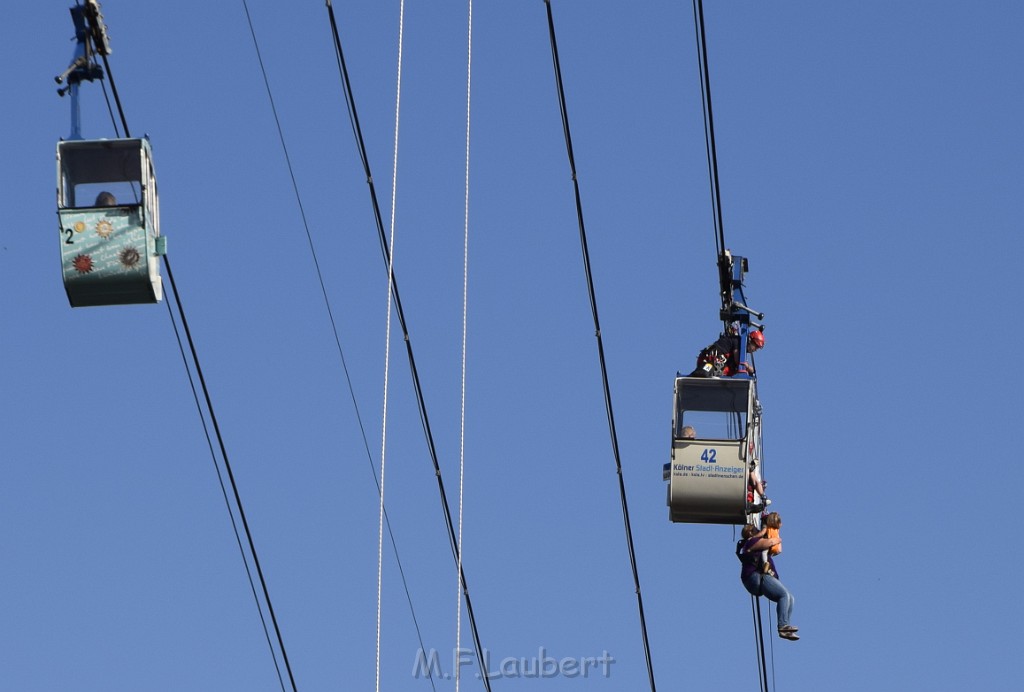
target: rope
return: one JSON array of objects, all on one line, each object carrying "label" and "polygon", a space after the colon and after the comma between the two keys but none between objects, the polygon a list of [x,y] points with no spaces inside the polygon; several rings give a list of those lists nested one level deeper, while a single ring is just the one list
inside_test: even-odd
[{"label": "rope", "polygon": [[[467,334],[468,290],[469,215],[470,163],[471,88],[472,42],[472,0],[468,2],[466,101],[466,119],[464,201],[464,243],[462,333],[461,377],[459,494],[458,544],[464,548],[463,537],[463,515],[465,452],[466,368]],[[457,587],[456,628],[456,651],[461,651],[461,621],[462,585],[459,577]],[[459,692],[461,677],[461,666],[456,666],[455,692]],[[457,574],[461,576],[463,554],[460,549],[457,562]],[[481,659],[480,666],[484,674],[484,663]]]},{"label": "rope", "polygon": [[404,20],[404,0],[400,4],[398,47],[393,144],[393,158],[390,233],[389,247],[393,248],[388,263],[388,287],[386,333],[381,453],[381,489],[379,519],[377,606],[376,681],[376,691],[380,691],[382,583],[382,554],[385,475],[387,406],[388,400],[391,327],[393,294],[395,219],[396,211],[399,128]]},{"label": "rope", "polygon": [[755,645],[759,663],[758,669],[759,675],[759,686],[762,692],[768,692],[767,673],[765,662],[764,641],[761,612],[761,605],[759,596],[752,595],[751,598],[753,613],[755,640]]},{"label": "rope", "polygon": [[[714,127],[712,100],[708,61],[706,36],[702,0],[693,0],[694,21],[700,73],[706,145],[715,230],[716,250],[718,258],[721,284],[721,296],[723,307],[728,307],[731,298],[728,279],[722,267],[725,249],[724,227]],[[755,607],[755,626],[760,644],[759,653],[759,674],[763,690],[768,691],[768,676],[764,648],[764,642],[759,603]],[[758,435],[756,453],[760,466],[759,471],[763,481],[763,448],[758,424]],[[753,397],[757,400],[756,383]],[[772,668],[774,677],[774,663],[772,654]],[[758,597],[752,597],[756,603]],[[771,616],[769,612],[769,620],[771,624]]]},{"label": "rope", "polygon": [[597,343],[606,410],[619,488],[629,556],[637,599],[641,629],[651,692],[656,689],[635,553],[615,424],[595,292],[587,244],[578,179],[574,160],[568,116],[557,48],[554,24],[550,0],[545,0],[554,70],[565,140],[573,183],[583,259]]},{"label": "rope", "polygon": [[[301,196],[267,73],[262,57],[254,26],[246,4],[247,18],[262,76],[294,192],[320,287],[346,384],[366,454],[369,469],[379,496],[381,492],[381,486],[370,448],[366,429],[356,397],[334,313],[327,290],[316,248],[305,212]],[[408,583],[389,516],[385,507],[384,518],[390,544],[394,555],[413,623],[421,649],[425,649],[422,635]],[[436,690],[431,672],[428,668],[427,674],[431,681],[432,688]]]},{"label": "rope", "polygon": [[[365,173],[376,222],[382,255],[388,271],[393,291],[395,312],[402,330],[412,379],[422,426],[435,475],[453,557],[459,567],[468,621],[473,637],[478,662],[484,660],[484,655],[465,573],[458,560],[460,549],[445,488],[416,363],[411,339],[403,309],[396,277],[390,261],[390,251],[366,150],[365,142],[359,123],[358,115],[331,2],[327,0],[340,76],[342,82],[348,113]],[[482,681],[486,690],[490,692],[491,688],[486,672],[482,670]]]}]

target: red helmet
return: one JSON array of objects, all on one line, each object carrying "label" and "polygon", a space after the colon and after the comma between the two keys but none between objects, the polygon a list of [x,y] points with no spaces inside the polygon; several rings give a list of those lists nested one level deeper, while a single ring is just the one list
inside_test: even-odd
[{"label": "red helmet", "polygon": [[750,332],[748,336],[749,340],[759,348],[763,348],[765,344],[765,339],[762,331],[755,330]]}]

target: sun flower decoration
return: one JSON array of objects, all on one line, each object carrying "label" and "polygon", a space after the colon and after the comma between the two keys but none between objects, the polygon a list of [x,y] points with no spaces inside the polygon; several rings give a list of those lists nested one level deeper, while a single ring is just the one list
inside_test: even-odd
[{"label": "sun flower decoration", "polygon": [[119,259],[122,265],[128,268],[136,267],[141,258],[140,254],[136,248],[132,247],[128,247],[119,252]]},{"label": "sun flower decoration", "polygon": [[94,268],[93,261],[90,255],[80,254],[75,257],[72,261],[73,268],[79,273],[82,274],[90,273]]},{"label": "sun flower decoration", "polygon": [[113,227],[109,220],[103,219],[97,222],[96,229],[97,235],[106,240],[113,232]]}]

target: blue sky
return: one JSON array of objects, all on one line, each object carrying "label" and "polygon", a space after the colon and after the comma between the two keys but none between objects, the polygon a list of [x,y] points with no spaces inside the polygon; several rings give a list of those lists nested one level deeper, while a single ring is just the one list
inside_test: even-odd
[{"label": "blue sky", "polygon": [[[781,576],[795,594],[800,643],[770,640],[775,680],[782,690],[1012,689],[1023,613],[1010,581],[1024,564],[1010,544],[1023,479],[1016,453],[1020,277],[1024,12],[1017,2],[870,2],[708,2],[705,7],[727,246],[750,259],[747,298],[766,315],[767,348],[758,356],[768,489],[785,521]],[[387,286],[365,180],[347,119],[324,2],[248,3],[353,384],[345,379],[241,2],[106,3],[113,71],[133,134],[152,137],[167,246],[300,690],[372,689],[375,675],[378,501],[352,398],[365,422],[373,464],[379,464]],[[2,688],[16,690],[279,690],[165,305],[70,309],[60,280],[53,149],[69,131],[69,105],[52,80],[71,60],[69,0],[11,7],[3,121],[8,209],[0,246],[0,367]],[[474,4],[463,559],[483,643],[496,663],[507,657],[614,657],[608,677],[495,680],[499,690],[644,690],[647,679],[542,1]],[[757,682],[749,599],[739,583],[731,527],[670,524],[660,468],[668,460],[672,379],[720,329],[692,7],[687,2],[552,1],[656,681],[662,689],[754,690]],[[406,3],[394,263],[450,500],[458,507],[467,3]],[[392,344],[385,499],[424,643],[448,660],[456,639],[456,577],[401,341]],[[390,213],[399,3],[359,0],[334,5],[384,217]],[[381,652],[383,689],[431,689],[411,674],[419,645],[393,554],[384,550]],[[88,137],[114,136],[98,85],[83,89],[83,128]]]}]

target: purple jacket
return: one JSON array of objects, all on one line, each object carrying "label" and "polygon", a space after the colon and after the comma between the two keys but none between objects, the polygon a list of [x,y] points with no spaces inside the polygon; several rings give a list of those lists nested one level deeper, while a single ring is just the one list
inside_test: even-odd
[{"label": "purple jacket", "polygon": [[[751,575],[762,571],[761,567],[763,560],[763,551],[751,551],[750,548],[760,540],[763,536],[757,536],[746,540],[740,547],[737,554],[740,559],[742,564],[741,571],[741,580],[744,580]],[[768,564],[778,579],[779,575],[774,562],[770,555],[768,557]]]}]

